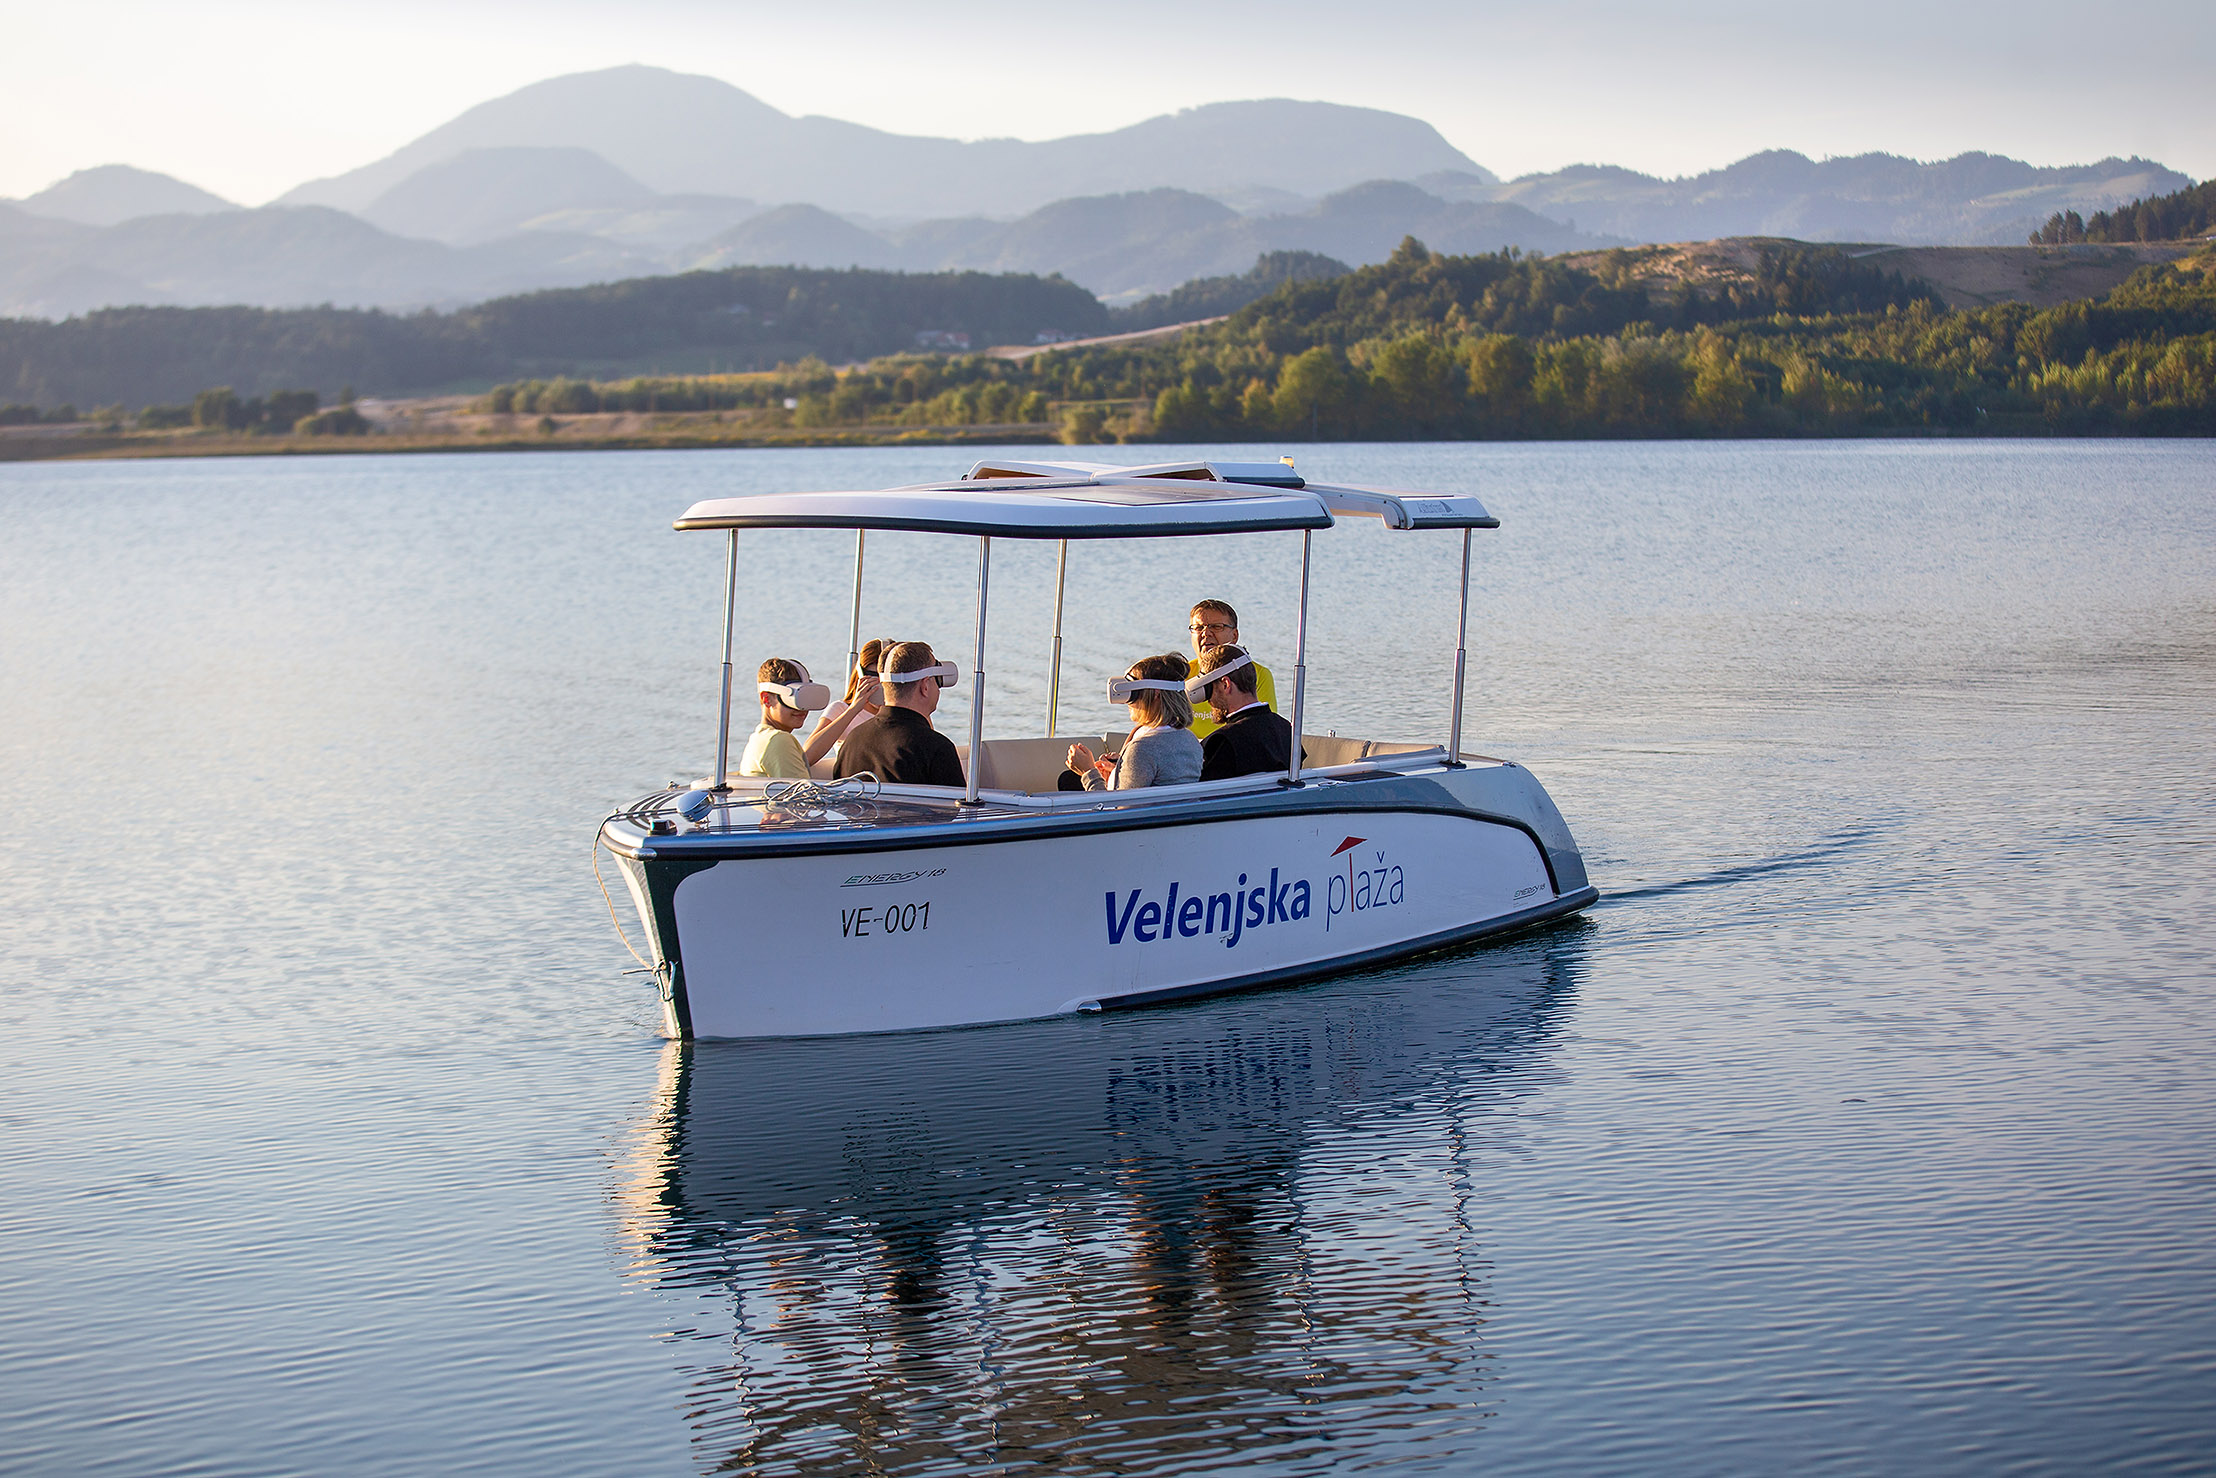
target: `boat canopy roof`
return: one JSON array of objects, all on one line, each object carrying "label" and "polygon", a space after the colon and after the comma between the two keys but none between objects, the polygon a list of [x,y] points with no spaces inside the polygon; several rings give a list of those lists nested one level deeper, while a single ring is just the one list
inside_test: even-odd
[{"label": "boat canopy roof", "polygon": [[674,524],[678,530],[765,528],[888,529],[1041,539],[1169,537],[1331,527],[1334,514],[1376,517],[1392,528],[1495,528],[1499,524],[1475,497],[1307,483],[1285,463],[1175,463],[1133,467],[1092,463],[995,461],[979,463],[962,479],[869,491],[830,490],[753,495],[704,500],[690,507]]},{"label": "boat canopy roof", "polygon": [[1436,494],[1310,482],[1304,490],[1318,498],[1330,512],[1341,515],[1375,517],[1393,529],[1498,528],[1500,523],[1475,496]]}]

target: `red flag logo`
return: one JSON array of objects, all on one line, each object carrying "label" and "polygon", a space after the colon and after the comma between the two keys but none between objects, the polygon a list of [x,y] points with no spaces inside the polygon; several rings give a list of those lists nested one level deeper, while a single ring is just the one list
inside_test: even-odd
[{"label": "red flag logo", "polygon": [[1367,838],[1350,836],[1343,840],[1330,856],[1334,858],[1365,842]]}]

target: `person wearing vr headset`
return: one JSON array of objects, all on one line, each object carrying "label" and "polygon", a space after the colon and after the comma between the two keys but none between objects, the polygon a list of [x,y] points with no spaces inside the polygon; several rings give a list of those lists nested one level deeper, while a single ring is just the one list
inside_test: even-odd
[{"label": "person wearing vr headset", "polygon": [[939,662],[928,643],[904,641],[883,651],[876,676],[883,695],[883,706],[876,715],[854,724],[840,745],[833,776],[842,779],[868,771],[885,783],[963,787],[966,782],[954,744],[930,726],[929,716],[937,707],[941,689],[955,685],[959,674],[955,664]]},{"label": "person wearing vr headset", "polygon": [[[1212,646],[1238,646],[1240,639],[1237,613],[1226,602],[1206,598],[1191,608],[1188,622],[1192,649],[1196,657]],[[1273,674],[1262,663],[1254,662],[1251,669],[1255,678],[1254,691],[1261,702],[1274,708],[1275,694]],[[1217,727],[1216,719],[1197,712],[1192,728],[1195,736],[1203,740]]]},{"label": "person wearing vr headset", "polygon": [[1191,731],[1193,712],[1184,681],[1190,668],[1185,658],[1174,653],[1144,658],[1130,666],[1124,678],[1109,680],[1109,700],[1124,703],[1134,727],[1121,752],[1113,756],[1096,757],[1086,744],[1073,744],[1068,751],[1067,768],[1058,783],[1061,789],[1122,790],[1195,782],[1201,777],[1202,747]]},{"label": "person wearing vr headset", "polygon": [[746,746],[738,771],[741,776],[780,779],[808,779],[810,767],[869,709],[858,701],[825,719],[804,748],[794,736],[811,712],[824,709],[831,701],[827,686],[813,682],[805,666],[795,660],[775,657],[763,661],[756,676],[763,719]]},{"label": "person wearing vr headset", "polygon": [[1257,665],[1245,650],[1235,645],[1212,645],[1200,652],[1199,673],[1186,686],[1195,698],[1207,701],[1217,726],[1201,741],[1203,756],[1200,778],[1208,781],[1259,773],[1284,773],[1289,767],[1293,738],[1290,724],[1257,695]]}]

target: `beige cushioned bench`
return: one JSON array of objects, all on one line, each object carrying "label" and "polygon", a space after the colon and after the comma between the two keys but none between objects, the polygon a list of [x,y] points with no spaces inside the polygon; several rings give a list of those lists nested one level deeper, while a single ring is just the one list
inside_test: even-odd
[{"label": "beige cushioned bench", "polygon": [[1128,737],[1127,732],[1082,732],[1051,737],[986,740],[980,783],[983,788],[1038,793],[1055,793],[1060,775],[1066,770],[1067,753],[1072,744],[1084,743],[1097,754],[1119,749]]},{"label": "beige cushioned bench", "polygon": [[1380,756],[1417,752],[1440,747],[1432,744],[1354,739],[1342,736],[1309,734],[1302,738],[1306,768],[1322,768],[1350,764]]}]

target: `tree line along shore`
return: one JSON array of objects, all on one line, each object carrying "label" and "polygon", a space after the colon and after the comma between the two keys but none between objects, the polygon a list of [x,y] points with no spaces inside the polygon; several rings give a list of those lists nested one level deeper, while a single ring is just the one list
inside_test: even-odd
[{"label": "tree line along shore", "polygon": [[[43,424],[0,432],[0,456],[201,454],[205,452],[557,446],[733,445],[908,440],[1170,441],[1996,434],[2216,435],[2216,247],[2145,267],[2105,294],[2038,310],[2020,303],[1949,309],[1929,284],[1834,248],[1771,242],[1740,269],[1658,274],[1656,253],[1626,250],[1575,259],[1433,254],[1411,238],[1385,263],[1330,275],[1288,277],[1224,319],[1158,341],[1052,349],[1018,358],[975,352],[894,352],[835,367],[819,354],[743,372],[607,376],[555,373],[503,380],[475,393],[400,404],[295,391],[248,396],[214,386],[187,403],[108,409],[72,437]],[[898,274],[814,273],[819,300],[800,310],[837,320],[833,288]],[[53,416],[21,405],[0,410],[0,421]]]}]

